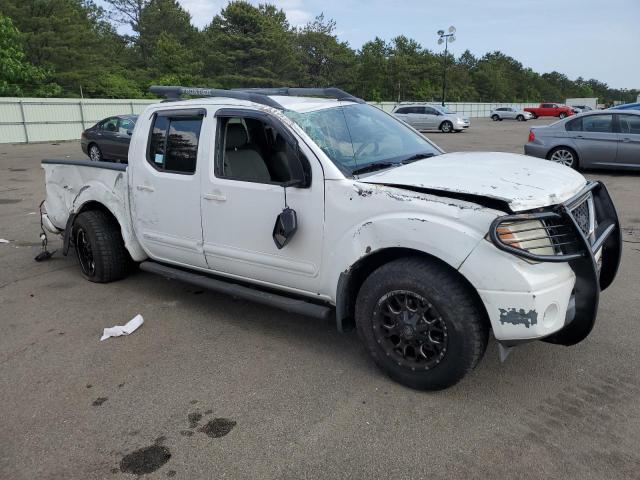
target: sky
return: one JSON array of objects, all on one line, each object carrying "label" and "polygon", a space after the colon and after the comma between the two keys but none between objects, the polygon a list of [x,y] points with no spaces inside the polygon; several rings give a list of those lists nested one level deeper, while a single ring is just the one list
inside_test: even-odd
[{"label": "sky", "polygon": [[[458,0],[454,1],[428,0],[252,0],[251,3],[271,3],[286,11],[290,24],[300,27],[320,13],[335,20],[338,37],[356,49],[376,36],[388,40],[401,34],[414,39],[426,48],[437,51],[443,48],[437,44],[437,31],[453,25],[457,28],[456,41],[450,48],[457,57],[467,48],[477,57],[497,49],[513,57],[524,65],[540,73],[556,70],[574,79],[580,76],[586,79],[595,78],[615,88],[640,88],[640,0]],[[228,1],[224,0],[178,0],[191,13],[193,25],[203,29]]]}]

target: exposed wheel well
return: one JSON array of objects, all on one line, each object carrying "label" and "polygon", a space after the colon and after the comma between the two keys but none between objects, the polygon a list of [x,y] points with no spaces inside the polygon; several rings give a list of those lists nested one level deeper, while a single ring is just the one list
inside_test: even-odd
[{"label": "exposed wheel well", "polygon": [[96,201],[88,201],[81,206],[79,210],[74,213],[68,220],[64,233],[64,241],[63,254],[66,255],[71,244],[71,235],[73,228],[73,224],[78,215],[83,212],[96,210],[104,212],[107,216],[111,218],[115,224],[119,226],[122,231],[122,227],[113,213],[105,206],[101,203]]},{"label": "exposed wheel well", "polygon": [[381,266],[394,260],[405,257],[421,257],[428,261],[438,263],[455,274],[467,287],[470,293],[478,304],[484,314],[484,320],[490,328],[489,318],[483,303],[477,291],[465,277],[458,271],[445,262],[438,258],[421,251],[398,247],[379,250],[361,258],[347,270],[341,274],[338,283],[336,299],[336,322],[339,330],[351,329],[355,327],[355,309],[356,299],[362,285],[367,277],[375,270]]}]

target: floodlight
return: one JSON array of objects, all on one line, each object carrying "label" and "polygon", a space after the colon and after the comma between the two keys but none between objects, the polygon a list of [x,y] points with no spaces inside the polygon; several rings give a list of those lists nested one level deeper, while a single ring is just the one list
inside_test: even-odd
[{"label": "floodlight", "polygon": [[438,44],[440,44],[444,43],[444,42],[443,38],[439,38],[438,40]]},{"label": "floodlight", "polygon": [[444,35],[445,31],[444,33],[444,30],[440,30],[436,33],[441,36]]},{"label": "floodlight", "polygon": [[454,42],[456,39],[457,38],[453,35],[449,38],[449,42]]},{"label": "floodlight", "polygon": [[454,26],[450,26],[448,30],[449,30],[449,33],[453,34],[454,32],[455,34],[456,30]]}]

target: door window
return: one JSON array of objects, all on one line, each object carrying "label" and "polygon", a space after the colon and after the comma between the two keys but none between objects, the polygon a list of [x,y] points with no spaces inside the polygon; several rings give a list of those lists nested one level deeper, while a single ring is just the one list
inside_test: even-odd
[{"label": "door window", "polygon": [[147,160],[157,170],[173,173],[186,174],[195,174],[199,138],[202,122],[202,115],[196,113],[192,116],[181,116],[173,117],[156,114],[152,127]]},{"label": "door window", "polygon": [[113,132],[117,131],[118,118],[116,117],[113,117],[106,119],[99,123],[98,128],[99,126],[99,129]]},{"label": "door window", "polygon": [[438,113],[434,108],[430,107],[425,107],[425,109],[424,113],[430,115],[438,115]]},{"label": "door window", "polygon": [[608,133],[612,132],[613,117],[610,113],[605,115],[594,115],[582,117],[582,130],[586,132]]},{"label": "door window", "polygon": [[401,107],[397,109],[395,113],[400,114],[406,114],[411,113],[411,107]]},{"label": "door window", "polygon": [[633,134],[640,134],[640,115],[631,115],[626,114],[622,115],[618,115],[620,128],[620,133]]},{"label": "door window", "polygon": [[289,165],[289,156],[295,154],[294,148],[273,125],[257,118],[245,117],[220,117],[217,153],[215,172],[217,177],[260,183],[274,183],[278,184],[288,182],[291,178],[291,173]]}]

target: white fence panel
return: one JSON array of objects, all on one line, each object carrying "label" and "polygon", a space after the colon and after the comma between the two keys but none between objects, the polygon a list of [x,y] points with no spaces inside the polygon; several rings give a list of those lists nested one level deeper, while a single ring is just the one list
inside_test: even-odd
[{"label": "white fence panel", "polygon": [[[0,143],[15,143],[69,140],[79,139],[81,132],[106,117],[122,114],[139,114],[151,103],[159,100],[128,99],[124,100],[95,99],[35,98],[0,98]],[[539,105],[532,103],[489,103],[467,102],[446,102],[449,109],[467,117],[488,117],[491,110],[498,107],[513,106],[520,108]],[[375,106],[389,112],[398,104],[394,102],[369,102]],[[439,104],[434,102],[424,102],[433,105]]]}]

